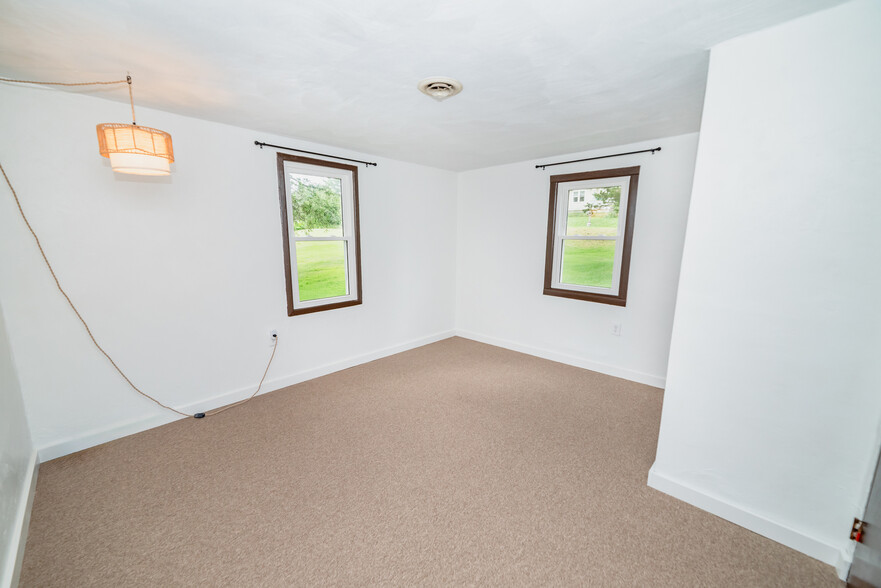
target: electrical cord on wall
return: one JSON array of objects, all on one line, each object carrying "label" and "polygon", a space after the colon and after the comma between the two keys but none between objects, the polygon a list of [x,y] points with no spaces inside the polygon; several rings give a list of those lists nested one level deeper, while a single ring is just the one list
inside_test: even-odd
[{"label": "electrical cord on wall", "polygon": [[[165,404],[138,388],[121,369],[113,359],[96,340],[89,326],[61,285],[57,276],[46,254],[36,233],[30,223],[22,207],[18,196],[1,163],[0,170],[13,196],[21,217],[34,239],[41,255],[54,281],[56,286],[80,321],[96,348],[103,354],[113,367],[132,389],[142,396],[150,400],[165,409],[186,417],[202,418],[218,414],[224,411],[247,402],[259,393],[275,355],[278,342],[277,334],[273,333],[273,347],[271,355],[257,388],[251,396],[242,400],[213,410],[190,415]],[[4,81],[10,81],[1,78]]]}]

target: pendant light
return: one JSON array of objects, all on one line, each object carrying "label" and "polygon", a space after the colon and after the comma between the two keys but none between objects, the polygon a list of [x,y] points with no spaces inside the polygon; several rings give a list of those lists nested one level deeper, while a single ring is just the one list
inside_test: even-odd
[{"label": "pendant light", "polygon": [[169,133],[153,128],[137,125],[134,110],[131,76],[127,76],[126,81],[128,85],[133,121],[131,125],[122,123],[105,123],[97,125],[97,131],[100,155],[109,158],[113,171],[119,173],[157,176],[170,174],[170,164],[174,159],[171,137]]}]

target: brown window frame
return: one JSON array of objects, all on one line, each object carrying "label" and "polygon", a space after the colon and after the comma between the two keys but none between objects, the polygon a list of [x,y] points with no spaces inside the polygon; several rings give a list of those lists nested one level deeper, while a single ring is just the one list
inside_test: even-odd
[{"label": "brown window frame", "polygon": [[[288,316],[293,316],[353,306],[362,304],[361,256],[359,210],[359,197],[357,167],[341,163],[280,153],[277,153],[277,172],[278,176],[284,262]],[[288,197],[286,188],[284,164],[287,161],[351,171],[352,177],[352,207],[354,234],[353,239],[355,252],[354,259],[348,262],[354,266],[346,269],[353,271],[356,279],[356,295],[354,299],[339,302],[317,305],[304,308],[294,308],[295,299],[291,265],[290,240],[288,221]]]},{"label": "brown window frame", "polygon": [[[632,243],[636,212],[638,184],[640,166],[629,167],[550,176],[550,190],[544,285],[543,294],[547,295],[620,306],[626,306]],[[630,176],[627,207],[625,212],[623,240],[621,254],[621,268],[617,295],[588,292],[552,287],[553,279],[554,246],[557,236],[555,232],[556,222],[556,201],[559,183],[575,181],[620,177]]]}]

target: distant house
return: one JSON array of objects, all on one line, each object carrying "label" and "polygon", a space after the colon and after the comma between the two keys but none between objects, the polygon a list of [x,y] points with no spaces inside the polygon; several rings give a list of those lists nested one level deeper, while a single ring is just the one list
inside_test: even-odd
[{"label": "distant house", "polygon": [[568,210],[582,212],[588,206],[592,205],[593,216],[605,216],[611,209],[611,203],[603,203],[594,198],[592,190],[588,189],[572,190],[569,193],[569,199]]},{"label": "distant house", "polygon": [[568,210],[571,211],[577,210],[582,211],[586,205],[585,202],[590,202],[594,199],[588,194],[589,190],[573,190],[569,192],[569,203]]}]

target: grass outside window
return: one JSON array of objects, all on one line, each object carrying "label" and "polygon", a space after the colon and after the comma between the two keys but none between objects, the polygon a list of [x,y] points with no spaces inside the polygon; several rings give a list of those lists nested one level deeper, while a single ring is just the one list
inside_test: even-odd
[{"label": "grass outside window", "polygon": [[[561,282],[569,284],[610,288],[613,280],[615,242],[606,240],[564,240],[562,256]],[[567,235],[590,236],[613,236],[617,233],[618,216],[590,214],[570,210],[567,217]]]}]

